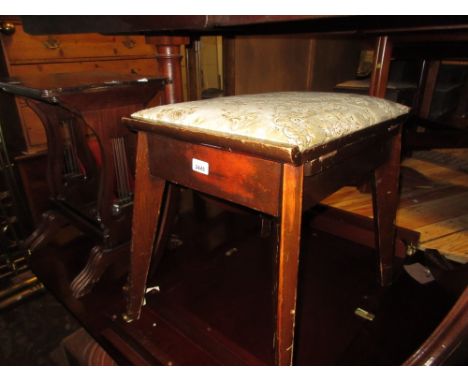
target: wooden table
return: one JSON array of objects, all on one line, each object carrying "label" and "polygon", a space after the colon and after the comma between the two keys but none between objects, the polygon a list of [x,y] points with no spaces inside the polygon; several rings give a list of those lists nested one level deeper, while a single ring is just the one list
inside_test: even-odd
[{"label": "wooden table", "polygon": [[26,98],[27,103],[37,114],[46,128],[48,148],[47,178],[52,208],[43,214],[42,221],[22,245],[31,251],[35,251],[49,241],[61,226],[69,222],[98,241],[90,252],[87,264],[71,283],[73,294],[78,297],[87,293],[109,266],[119,258],[125,258],[128,253],[133,200],[133,180],[135,156],[135,134],[122,126],[120,119],[146,105],[154,98],[156,104],[163,102],[162,90],[165,82],[163,78],[153,78],[96,71],[81,73],[68,73],[5,79],[0,82],[0,86],[4,91]]}]

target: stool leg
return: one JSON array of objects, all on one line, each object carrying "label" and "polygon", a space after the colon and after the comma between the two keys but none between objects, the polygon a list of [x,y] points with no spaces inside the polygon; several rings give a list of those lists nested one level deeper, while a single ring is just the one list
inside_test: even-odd
[{"label": "stool leg", "polygon": [[166,248],[170,237],[170,232],[176,218],[180,203],[180,189],[169,183],[167,183],[166,188],[165,195],[162,207],[160,209],[159,228],[154,242],[150,270],[149,272],[150,276],[154,274],[158,266]]},{"label": "stool leg", "polygon": [[139,132],[137,150],[135,191],[132,230],[132,242],[131,249],[130,270],[128,279],[127,302],[127,311],[123,318],[127,321],[131,321],[139,318],[143,302],[153,246],[159,219],[166,184],[165,180],[154,177],[150,174],[149,166],[147,136],[146,133]]},{"label": "stool leg", "polygon": [[393,136],[390,143],[390,152],[387,161],[374,171],[373,184],[373,198],[374,220],[376,236],[376,249],[379,256],[379,281],[382,286],[387,286],[391,284],[392,280],[395,239],[395,220],[399,197],[398,192],[400,168],[401,140],[401,127],[398,127],[398,133]]},{"label": "stool leg", "polygon": [[286,163],[283,168],[280,227],[279,248],[277,262],[277,291],[275,349],[275,361],[277,365],[291,365],[293,360],[294,331],[295,323],[297,283],[300,243],[302,208],[303,176],[303,166],[295,167]]}]

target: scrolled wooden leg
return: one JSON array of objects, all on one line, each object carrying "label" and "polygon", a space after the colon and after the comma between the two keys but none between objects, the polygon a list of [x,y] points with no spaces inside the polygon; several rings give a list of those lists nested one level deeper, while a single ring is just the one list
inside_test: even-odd
[{"label": "scrolled wooden leg", "polygon": [[41,221],[35,230],[31,234],[22,244],[22,249],[28,250],[32,252],[37,250],[41,248],[47,244],[50,240],[57,232],[61,228],[67,224],[66,220],[60,213],[50,210],[43,213]]},{"label": "scrolled wooden leg", "polygon": [[379,258],[379,281],[381,286],[388,286],[392,283],[393,277],[393,267],[395,247],[395,237],[396,233],[395,226],[396,213],[398,205],[399,195],[398,196],[399,186],[401,144],[401,127],[398,127],[398,133],[391,138],[389,156],[387,161],[380,166],[374,171],[373,182],[373,203],[376,244],[376,248]]},{"label": "scrolled wooden leg", "polygon": [[129,257],[130,247],[128,243],[115,248],[109,249],[104,249],[99,245],[94,246],[90,251],[88,261],[83,269],[74,279],[70,284],[72,295],[76,298],[82,297],[91,291],[93,287],[100,279],[103,274],[110,266],[124,257]]}]

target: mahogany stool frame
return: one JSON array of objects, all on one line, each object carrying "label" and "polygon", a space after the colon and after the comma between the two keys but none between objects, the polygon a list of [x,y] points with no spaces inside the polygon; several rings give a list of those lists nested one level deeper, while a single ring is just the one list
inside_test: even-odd
[{"label": "mahogany stool frame", "polygon": [[[278,250],[274,254],[277,266],[276,273],[276,311],[274,341],[275,365],[291,365],[293,361],[294,334],[298,269],[299,265],[301,221],[302,212],[345,185],[358,184],[367,179],[372,179],[376,249],[378,254],[380,285],[391,285],[393,268],[395,229],[394,225],[398,199],[401,140],[401,125],[406,116],[402,116],[348,135],[301,153],[291,148],[252,142],[245,143],[228,136],[217,136],[201,132],[193,132],[167,125],[159,125],[131,118],[124,118],[126,124],[138,130],[137,157],[132,233],[131,262],[127,290],[127,309],[123,319],[131,321],[139,318],[143,304],[149,267],[153,251],[158,258],[164,251],[153,249],[165,228],[164,210],[167,206],[165,196],[172,185],[176,184],[245,206],[277,218],[279,226]],[[209,175],[192,171],[193,158],[209,163]]]}]

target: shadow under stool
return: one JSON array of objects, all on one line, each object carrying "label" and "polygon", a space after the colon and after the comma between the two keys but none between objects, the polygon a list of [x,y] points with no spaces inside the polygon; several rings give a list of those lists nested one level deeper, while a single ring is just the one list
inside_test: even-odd
[{"label": "shadow under stool", "polygon": [[[276,253],[272,253],[276,263],[274,293],[275,299],[275,332],[272,339],[275,352],[274,363],[278,365],[292,365],[302,212],[345,185],[354,185],[372,178],[376,245],[381,285],[391,285],[395,230],[394,223],[398,199],[398,184],[400,161],[401,125],[409,111],[407,107],[382,99],[360,95],[308,92],[282,92],[219,98],[161,106],[136,112],[124,121],[138,131],[137,156],[131,262],[127,293],[127,309],[123,319],[130,322],[140,317],[154,244],[165,228],[166,195],[175,184],[258,211],[275,219],[278,225],[278,243]],[[154,251],[157,258],[163,251]],[[156,265],[160,259],[152,258]]]}]

